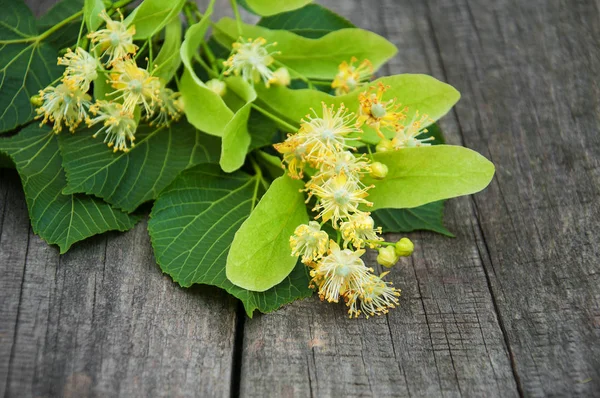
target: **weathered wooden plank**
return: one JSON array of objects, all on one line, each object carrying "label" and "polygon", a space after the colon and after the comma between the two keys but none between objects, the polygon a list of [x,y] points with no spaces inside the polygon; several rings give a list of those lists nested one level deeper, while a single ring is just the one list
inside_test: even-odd
[{"label": "weathered wooden plank", "polygon": [[68,254],[59,257],[57,250],[29,232],[29,223],[20,184],[14,171],[1,171],[0,192],[4,194],[0,206],[4,215],[0,245],[0,368],[0,392],[4,396],[229,396],[235,324],[235,303],[220,290],[205,287],[188,290],[179,288],[168,276],[162,274],[154,261],[144,221],[126,234],[108,233],[74,246]]},{"label": "weathered wooden plank", "polygon": [[[241,395],[258,397],[270,395],[291,396],[514,396],[518,394],[502,332],[497,320],[477,244],[479,233],[470,200],[465,198],[450,202],[446,221],[458,238],[451,239],[429,233],[410,234],[418,248],[411,261],[404,260],[389,276],[403,291],[401,305],[386,317],[356,320],[347,319],[342,305],[319,304],[317,298],[296,303],[278,312],[246,321],[242,362]],[[330,2],[326,4],[358,25],[386,36],[400,48],[399,55],[391,62],[387,73],[415,72],[428,73],[444,78],[427,18],[426,6],[418,2],[398,4],[392,1],[378,2],[376,8],[367,2]],[[442,124],[450,143],[461,143],[456,120],[449,116]],[[373,252],[369,263],[375,264]]]},{"label": "weathered wooden plank", "polygon": [[600,389],[600,255],[598,247],[600,212],[600,97],[597,82],[600,75],[600,35],[598,2],[588,1],[533,1],[428,0],[432,23],[448,80],[463,92],[463,99],[456,110],[466,145],[489,156],[497,164],[497,177],[487,191],[474,197],[484,238],[482,253],[523,393],[528,396],[598,396]]}]

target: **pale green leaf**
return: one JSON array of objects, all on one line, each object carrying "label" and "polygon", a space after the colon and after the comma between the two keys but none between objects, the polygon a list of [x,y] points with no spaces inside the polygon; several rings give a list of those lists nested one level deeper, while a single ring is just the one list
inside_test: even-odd
[{"label": "pale green leaf", "polygon": [[61,158],[55,134],[48,128],[41,128],[36,125],[31,125],[10,138],[0,139],[0,150],[10,156],[15,163],[22,181],[33,229],[33,231],[50,244],[58,244],[62,253],[66,252],[72,244],[96,234],[111,230],[127,230],[133,227],[138,218],[114,209],[108,204],[98,199],[84,195],[63,195],[62,191],[66,184],[65,174],[61,166]]},{"label": "pale green leaf", "polygon": [[134,37],[137,40],[146,39],[155,35],[163,29],[167,23],[179,14],[186,0],[144,0],[125,20],[128,25],[134,25],[136,30]]},{"label": "pale green leaf", "polygon": [[313,0],[244,0],[246,5],[254,12],[259,15],[264,16],[269,16],[293,10],[297,9],[304,6]]},{"label": "pale green leaf", "polygon": [[371,210],[386,208],[412,208],[436,201],[464,195],[472,194],[482,190],[489,184],[494,174],[494,165],[484,157],[476,152],[460,146],[438,145],[426,147],[408,148],[391,152],[375,153],[374,160],[387,165],[389,172],[384,180],[374,180],[369,177],[364,178],[364,184],[376,186],[369,191],[369,199],[374,205]]},{"label": "pale green leaf", "polygon": [[245,104],[239,109],[238,109],[229,123],[225,127],[223,135],[221,156],[220,161],[221,168],[226,172],[231,172],[237,170],[243,165],[251,142],[251,137],[248,130],[248,120],[250,115],[252,103],[256,98],[256,94],[253,88],[239,77],[227,78],[228,89],[236,94]]},{"label": "pale green leaf", "polygon": [[406,209],[381,209],[374,211],[371,215],[377,226],[381,226],[384,233],[389,233],[410,232],[418,230],[424,230],[433,231],[451,237],[455,236],[443,226],[443,221],[444,201],[437,201],[414,208]]},{"label": "pale green leaf", "polygon": [[[30,103],[30,98],[62,75],[62,68],[57,66],[57,52],[47,44],[31,39],[37,35],[35,21],[30,11],[21,0],[16,1],[4,2],[2,13],[0,13],[0,44],[0,133],[11,130],[32,120],[36,114],[34,106]],[[26,42],[13,42],[17,40],[34,40]]]},{"label": "pale green leaf", "polygon": [[182,286],[188,287],[194,284],[208,284],[221,287],[242,301],[249,316],[257,309],[263,312],[271,311],[296,299],[310,296],[312,292],[308,287],[309,280],[306,267],[299,263],[290,275],[278,285],[262,293],[252,292],[233,285],[226,277],[226,257],[237,230],[250,214],[260,188],[260,180],[240,171],[230,174],[223,173],[217,165],[200,165],[185,171],[167,188],[162,192],[154,204],[148,226],[156,258],[162,270]]},{"label": "pale green leaf", "polygon": [[100,18],[100,14],[104,9],[104,4],[102,0],[84,0],[83,13],[84,11],[84,20],[88,31],[95,31],[104,21]]},{"label": "pale green leaf", "polygon": [[[434,121],[445,115],[460,98],[459,92],[451,86],[427,75],[415,74],[401,74],[378,79],[371,83],[370,87],[381,83],[390,87],[384,95],[383,100],[396,98],[396,102],[409,109],[406,117],[410,120],[417,110],[421,114],[427,114]],[[300,120],[313,108],[320,114],[322,103],[338,106],[343,103],[351,112],[357,112],[359,105],[358,95],[366,89],[365,86],[343,96],[334,96],[320,91],[305,89],[294,90],[279,86],[274,86],[268,89],[256,87],[260,102],[271,111],[294,124],[298,125]],[[364,126],[365,133],[362,137],[363,141],[375,144],[380,140],[373,130]]]},{"label": "pale green leaf", "polygon": [[135,145],[128,153],[120,152],[115,153],[103,143],[102,137],[91,138],[97,129],[88,129],[72,134],[60,134],[59,141],[68,183],[63,193],[85,193],[94,195],[127,212],[131,212],[144,202],[155,199],[162,190],[172,182],[181,171],[197,164],[215,161],[220,150],[218,140],[201,133],[188,124],[181,121],[169,127],[159,128],[144,126],[137,129]]},{"label": "pale green leaf", "polygon": [[235,235],[227,260],[226,273],[229,280],[237,286],[254,291],[264,291],[280,283],[293,270],[298,258],[291,256],[289,239],[299,225],[308,223],[308,216],[302,190],[304,186],[303,181],[291,179],[288,175],[284,175],[273,182],[250,216],[242,225]]},{"label": "pale green leaf", "polygon": [[[360,60],[369,59],[376,70],[397,53],[396,47],[384,38],[372,32],[354,28],[342,29],[331,32],[317,39],[306,38],[285,30],[271,30],[260,26],[243,24],[241,35],[245,38],[254,38],[263,37],[270,43],[277,42],[277,48],[278,53],[274,55],[275,60],[289,68],[292,76],[299,74],[308,78],[332,80],[338,72],[338,65],[355,57]],[[228,18],[222,18],[214,27],[214,36],[219,43],[229,48],[238,37],[236,20]]]},{"label": "pale green leaf", "polygon": [[156,66],[153,71],[154,75],[161,78],[166,82],[170,81],[175,74],[181,63],[180,53],[182,32],[182,26],[178,16],[176,16],[165,26],[165,37],[161,49],[153,62]]}]

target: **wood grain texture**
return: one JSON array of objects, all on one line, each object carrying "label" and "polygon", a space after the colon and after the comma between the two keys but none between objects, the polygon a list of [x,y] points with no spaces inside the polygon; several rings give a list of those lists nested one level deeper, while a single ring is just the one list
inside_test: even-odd
[{"label": "wood grain texture", "polygon": [[497,166],[497,176],[489,189],[474,198],[485,241],[482,250],[493,292],[514,358],[517,373],[526,396],[590,396],[600,394],[600,255],[598,247],[600,212],[600,99],[598,85],[600,70],[600,36],[598,3],[590,1],[535,1],[429,0],[431,20],[448,81],[463,93],[463,100],[455,107],[465,144],[491,158]]},{"label": "wood grain texture", "polygon": [[59,257],[57,250],[29,232],[29,222],[20,185],[15,172],[3,170],[0,182],[2,225],[0,244],[0,395],[9,397],[50,396],[80,397],[97,396],[147,397],[152,396],[229,396],[235,325],[235,303],[218,289],[205,288],[181,289],[167,276],[162,274],[154,260],[144,221],[126,234],[109,233],[76,245],[66,255]]}]

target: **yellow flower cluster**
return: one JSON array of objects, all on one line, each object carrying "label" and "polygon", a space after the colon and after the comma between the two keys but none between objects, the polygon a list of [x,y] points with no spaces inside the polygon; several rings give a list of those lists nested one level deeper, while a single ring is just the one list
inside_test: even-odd
[{"label": "yellow flower cluster", "polygon": [[[371,172],[371,161],[364,155],[357,155],[350,151],[360,132],[355,123],[355,116],[342,105],[337,108],[323,104],[319,115],[314,111],[304,119],[297,134],[290,135],[284,143],[276,144],[275,148],[283,155],[289,174],[292,178],[301,178],[306,168],[312,175],[306,185],[309,200],[316,198],[314,210],[317,214],[315,219],[322,222],[314,221],[298,226],[289,240],[293,256],[302,256],[302,261],[311,268],[311,285],[317,288],[321,298],[330,302],[338,302],[341,296],[348,305],[350,317],[355,317],[363,312],[367,316],[383,314],[398,303],[399,291],[373,273],[373,269],[366,267],[360,257],[365,253],[364,247],[377,247],[383,239],[378,236],[382,229],[376,228],[369,212],[361,210],[362,206],[368,207],[372,205],[366,198],[371,187],[361,181],[363,176]],[[329,221],[343,242],[342,246],[329,239],[329,235],[320,228]]]},{"label": "yellow flower cluster", "polygon": [[[430,145],[427,141],[433,140],[433,136],[421,140],[415,137],[428,131],[422,127],[425,125],[430,124],[431,120],[428,115],[420,115],[419,111],[417,110],[411,120],[407,123],[408,107],[403,107],[399,104],[397,104],[395,99],[383,99],[384,93],[390,88],[380,82],[377,86],[372,86],[367,90],[359,94],[359,103],[360,103],[357,121],[357,126],[367,125],[375,130],[382,140],[379,147],[389,150],[395,150],[408,147],[413,147]],[[392,140],[388,140],[382,130],[386,129],[394,132],[394,136]]]},{"label": "yellow flower cluster", "polygon": [[271,49],[277,45],[277,43],[268,43],[264,38],[260,37],[254,40],[250,38],[245,40],[240,37],[232,46],[233,50],[230,56],[223,64],[226,68],[223,74],[226,76],[232,73],[237,76],[241,76],[245,80],[252,85],[262,80],[267,88],[272,84],[276,84],[286,86],[290,84],[291,78],[288,70],[284,67],[274,69],[273,65],[276,61],[272,56],[280,53]]},{"label": "yellow flower cluster", "polygon": [[[89,53],[79,46],[73,51],[69,48],[64,57],[58,57],[58,64],[66,67],[60,85],[47,87],[39,92],[40,104],[36,110],[43,123],[53,123],[53,130],[58,134],[65,125],[73,133],[84,119],[89,127],[101,123],[100,129],[93,135],[105,134],[105,142],[116,151],[128,151],[134,144],[137,122],[134,115],[137,108],[141,108],[145,117],[151,125],[166,126],[173,120],[178,120],[182,112],[182,104],[179,93],[174,92],[147,70],[138,66],[133,56],[138,48],[133,42],[135,27],[126,25],[121,14],[119,21],[112,20],[105,10],[99,15],[106,23],[106,28],[87,34],[94,45]],[[111,99],[107,101],[98,99],[93,105],[89,93],[91,84],[105,74],[109,77],[107,81],[114,90],[107,94]]]},{"label": "yellow flower cluster", "polygon": [[[284,167],[291,178],[301,179],[308,174],[305,190],[308,196],[307,203],[314,201],[315,220],[297,227],[290,239],[292,256],[300,256],[302,262],[310,268],[311,286],[316,288],[321,299],[333,302],[345,301],[350,317],[382,315],[399,304],[400,291],[382,279],[388,272],[376,276],[372,268],[367,267],[361,258],[367,247],[378,250],[377,262],[384,267],[391,267],[402,257],[412,255],[414,246],[408,238],[402,238],[397,243],[386,242],[379,236],[382,232],[366,209],[373,204],[367,200],[369,190],[374,188],[363,183],[363,177],[368,174],[372,179],[385,179],[388,172],[387,166],[363,154],[356,154],[356,141],[360,140],[363,127],[368,126],[376,131],[381,138],[376,150],[383,151],[426,145],[431,138],[418,138],[431,121],[427,115],[420,115],[417,110],[409,120],[409,109],[396,103],[395,98],[384,98],[389,87],[379,83],[358,94],[359,105],[356,114],[351,112],[342,104],[337,107],[323,103],[319,114],[314,110],[302,120],[298,133],[289,135],[285,141],[273,146],[282,155]],[[345,94],[353,90],[372,75],[372,65],[366,60],[356,67],[357,58],[352,58],[351,63],[343,62],[339,67],[339,72],[332,83],[337,95]],[[337,234],[337,242],[322,228],[329,221],[332,233]]]},{"label": "yellow flower cluster", "polygon": [[358,61],[356,57],[352,57],[350,63],[345,61],[340,64],[338,68],[338,73],[335,77],[331,85],[334,90],[336,95],[343,95],[352,91],[361,85],[363,81],[370,79],[373,73],[373,66],[369,60],[364,60],[357,66],[353,65]]}]

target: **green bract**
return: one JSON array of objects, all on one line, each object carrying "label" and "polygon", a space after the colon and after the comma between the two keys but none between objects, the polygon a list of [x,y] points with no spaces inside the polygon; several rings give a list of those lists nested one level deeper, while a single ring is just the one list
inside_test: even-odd
[{"label": "green bract", "polygon": [[227,278],[235,284],[246,289],[256,291],[264,291],[278,284],[290,273],[297,261],[289,252],[289,237],[298,225],[308,222],[304,197],[301,192],[303,184],[286,176],[282,176],[276,179],[272,184],[249,217],[237,231],[227,258]]},{"label": "green bract", "polygon": [[[193,1],[144,0],[134,8],[131,0],[63,0],[36,21],[22,0],[5,2],[0,23],[0,167],[15,168],[21,178],[34,232],[64,253],[79,240],[110,230],[128,230],[149,211],[148,228],[157,264],[183,288],[202,283],[220,287],[241,300],[249,317],[256,309],[266,313],[317,291],[323,300],[346,303],[350,317],[380,315],[400,304],[399,291],[365,265],[363,256],[367,248],[379,250],[378,262],[391,268],[400,254],[407,255],[413,250],[398,251],[380,233],[425,230],[453,236],[443,225],[444,200],[484,190],[494,175],[494,165],[470,149],[446,145],[436,121],[449,112],[461,96],[455,88],[430,76],[415,74],[373,77],[398,51],[395,45],[379,35],[361,29],[330,10],[306,0],[288,1],[240,0],[231,2],[233,18],[212,21],[215,0],[202,10]],[[238,5],[262,17],[255,26],[241,21]]]}]

